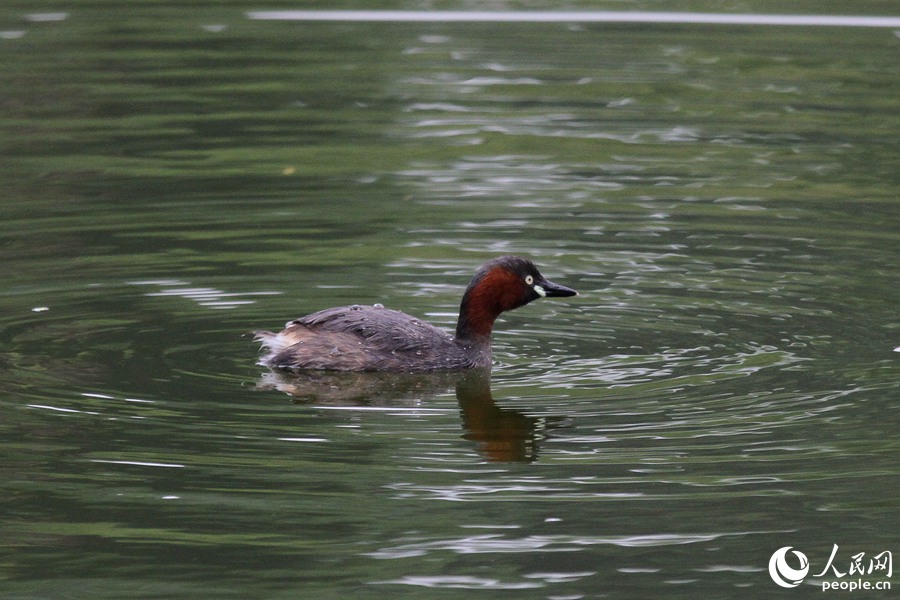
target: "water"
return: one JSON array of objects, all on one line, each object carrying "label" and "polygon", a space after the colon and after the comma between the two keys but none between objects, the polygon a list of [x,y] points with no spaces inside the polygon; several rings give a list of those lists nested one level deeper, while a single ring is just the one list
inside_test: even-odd
[{"label": "water", "polygon": [[[850,566],[898,548],[898,321],[897,34],[889,28],[481,23],[298,23],[248,19],[250,7],[111,10],[101,3],[70,3],[66,13],[0,8],[2,224],[0,310],[1,589],[5,598],[527,598],[772,597],[781,591],[768,574],[769,557],[784,545],[806,553],[811,570],[791,598],[819,593],[823,582],[891,582],[883,570],[851,575]],[[504,252],[530,255],[550,279],[579,289],[579,298],[541,301],[503,317],[495,337],[496,365],[489,382],[476,377],[334,375],[281,379],[259,367],[248,333],[330,305],[381,302],[451,328],[462,289],[480,262]]]}]

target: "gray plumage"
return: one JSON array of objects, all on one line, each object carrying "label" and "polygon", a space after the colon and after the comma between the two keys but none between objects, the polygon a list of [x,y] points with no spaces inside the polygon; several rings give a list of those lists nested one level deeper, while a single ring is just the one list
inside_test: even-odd
[{"label": "gray plumage", "polygon": [[290,321],[281,333],[264,331],[256,332],[256,337],[270,352],[261,359],[261,364],[274,368],[297,369],[377,370],[418,371],[448,369],[459,369],[490,366],[490,348],[489,341],[482,350],[473,352],[471,346],[456,342],[450,334],[402,312],[375,306],[352,305],[327,309]]}]

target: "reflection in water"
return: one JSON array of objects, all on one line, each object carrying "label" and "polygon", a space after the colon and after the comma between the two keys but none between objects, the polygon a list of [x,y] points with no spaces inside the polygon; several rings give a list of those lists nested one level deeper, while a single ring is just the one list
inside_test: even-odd
[{"label": "reflection in water", "polygon": [[492,396],[488,372],[480,371],[468,374],[457,382],[456,393],[460,407],[463,426],[466,432],[463,438],[476,442],[480,451],[486,459],[492,462],[530,462],[537,459],[540,442],[544,439],[549,424],[562,422],[562,417],[531,417],[516,410],[503,408],[497,405]]},{"label": "reflection in water", "polygon": [[392,407],[418,407],[424,398],[446,391],[454,384],[451,373],[423,374],[379,372],[321,371],[270,371],[262,375],[257,385],[258,389],[275,389],[291,396],[298,402],[327,406]]},{"label": "reflection in water", "polygon": [[299,402],[330,406],[393,407],[419,406],[426,400],[455,386],[464,431],[463,438],[477,443],[479,451],[489,462],[531,462],[537,459],[540,444],[549,429],[564,421],[563,417],[531,417],[519,411],[498,406],[492,396],[489,369],[463,372],[431,373],[341,372],[318,371],[294,372],[269,371],[263,375],[258,384],[258,389],[274,389],[290,395]]}]

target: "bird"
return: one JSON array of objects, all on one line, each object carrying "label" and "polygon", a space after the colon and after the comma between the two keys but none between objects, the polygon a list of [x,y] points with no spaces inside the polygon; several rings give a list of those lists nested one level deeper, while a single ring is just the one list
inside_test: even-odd
[{"label": "bird", "polygon": [[488,261],[479,268],[467,286],[461,300],[458,321],[453,335],[408,314],[376,305],[351,305],[326,309],[289,321],[281,332],[261,331],[252,332],[265,353],[258,364],[277,370],[301,371],[310,370],[415,372],[490,368],[492,363],[491,336],[494,322],[501,313],[518,308],[540,298],[578,296],[575,290],[547,280],[529,259],[518,256],[502,256]]}]

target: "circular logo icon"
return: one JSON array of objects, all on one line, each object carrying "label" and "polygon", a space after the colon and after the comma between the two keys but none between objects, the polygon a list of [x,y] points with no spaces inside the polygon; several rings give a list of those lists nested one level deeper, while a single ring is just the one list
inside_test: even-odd
[{"label": "circular logo icon", "polygon": [[787,546],[781,548],[774,552],[769,561],[769,574],[773,581],[780,586],[786,588],[792,588],[798,586],[806,576],[809,570],[809,562],[805,554],[797,550],[792,551],[800,562],[800,569],[794,569],[787,564],[786,556],[792,547]]}]

